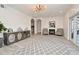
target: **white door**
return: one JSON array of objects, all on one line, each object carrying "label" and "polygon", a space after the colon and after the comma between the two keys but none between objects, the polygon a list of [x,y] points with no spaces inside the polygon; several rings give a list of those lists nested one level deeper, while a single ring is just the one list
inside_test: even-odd
[{"label": "white door", "polygon": [[39,19],[37,19],[37,34],[41,34],[41,20]]},{"label": "white door", "polygon": [[73,18],[71,20],[71,39],[75,44],[76,42],[76,20],[77,19]]}]

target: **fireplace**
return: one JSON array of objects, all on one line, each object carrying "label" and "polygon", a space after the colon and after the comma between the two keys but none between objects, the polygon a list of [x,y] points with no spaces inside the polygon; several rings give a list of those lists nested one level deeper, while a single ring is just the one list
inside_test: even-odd
[{"label": "fireplace", "polygon": [[49,29],[49,35],[55,35],[55,29]]}]

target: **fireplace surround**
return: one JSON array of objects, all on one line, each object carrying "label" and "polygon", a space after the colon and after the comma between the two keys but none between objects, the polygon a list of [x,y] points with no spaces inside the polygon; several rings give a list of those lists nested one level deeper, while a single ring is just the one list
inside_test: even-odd
[{"label": "fireplace surround", "polygon": [[49,29],[49,35],[55,35],[55,29]]}]

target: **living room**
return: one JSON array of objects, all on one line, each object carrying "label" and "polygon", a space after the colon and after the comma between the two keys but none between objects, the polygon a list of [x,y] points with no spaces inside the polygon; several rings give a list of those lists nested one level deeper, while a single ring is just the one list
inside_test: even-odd
[{"label": "living room", "polygon": [[[16,51],[16,46],[18,46],[18,48],[17,49],[21,49],[21,48],[24,48],[26,46],[26,47],[29,47],[27,45],[29,45],[29,43],[31,43],[32,44],[33,42],[38,42],[37,44],[38,44],[39,47],[39,44],[38,43],[40,42],[41,43],[41,46],[44,43],[39,41],[39,42],[38,41],[32,41],[32,38],[33,40],[36,40],[37,38],[38,40],[43,39],[44,42],[44,39],[46,39],[45,43],[49,41],[49,42],[51,42],[51,46],[52,46],[52,43],[56,43],[57,45],[56,47],[58,47],[58,44],[56,42],[57,42],[57,41],[59,39],[60,41],[58,41],[58,43],[60,43],[61,45],[63,45],[63,43],[61,44],[61,42],[60,41],[63,41],[64,42],[65,41],[66,43],[65,38],[68,41],[69,40],[69,42],[73,42],[74,43],[74,45],[72,43],[68,43],[68,44],[67,43],[65,45],[67,44],[68,45],[68,44],[71,44],[70,46],[72,46],[73,48],[72,49],[74,49],[74,45],[76,45],[77,47],[75,47],[76,51],[70,52],[69,51],[71,51],[71,50],[68,50],[65,52],[66,47],[63,47],[64,50],[64,53],[62,52],[63,53],[55,52],[55,53],[50,53],[48,54],[49,55],[49,54],[78,54],[79,51],[77,51],[78,50],[79,42],[78,43],[76,43],[77,40],[79,40],[79,39],[76,38],[77,35],[77,31],[76,30],[73,30],[73,31],[76,31],[75,35],[72,35],[71,28],[70,27],[71,25],[70,25],[71,23],[70,23],[71,21],[70,20],[71,20],[71,18],[73,18],[74,19],[74,17],[78,16],[78,11],[79,11],[79,8],[78,7],[79,7],[79,5],[78,4],[0,4],[0,21],[4,25],[6,29],[7,28],[7,30],[6,31],[2,31],[2,33],[6,33],[6,32],[9,33],[8,35],[11,33],[12,34],[15,33],[16,35],[14,36],[13,34],[11,38],[14,41],[13,39],[14,39],[13,37],[18,36],[20,38],[23,36],[24,37],[24,34],[22,36],[21,33],[25,33],[24,31],[28,31],[28,33],[26,37],[28,36],[30,36],[30,37],[26,38],[27,39],[23,38],[23,39],[25,39],[24,41],[23,40],[17,41],[16,39],[15,42],[13,42],[11,41],[11,42],[9,42],[9,38],[7,39],[7,38],[4,38],[5,40],[4,39],[5,43],[4,44],[5,44],[4,46],[1,47],[2,50],[1,51],[3,51],[1,54],[10,54],[11,53],[11,54],[20,54],[20,53],[17,53],[19,50],[18,51]],[[10,53],[6,52],[6,51],[4,52],[4,50],[6,46],[5,45],[9,45],[9,46],[7,46],[6,50],[9,51]],[[12,47],[15,47],[15,49],[13,48],[14,50],[11,51],[9,50],[9,47],[11,50],[12,48],[10,48],[10,46],[12,45]],[[3,39],[4,36],[3,34],[0,34],[0,38],[2,38]],[[27,55],[30,54],[30,55],[36,54],[33,52],[33,54],[29,52],[29,53],[24,53],[27,54]],[[56,41],[55,42],[51,42],[51,40],[50,39],[54,40],[53,39],[56,39]],[[60,32],[57,33],[58,29],[61,30]],[[43,55],[45,53],[47,54],[47,52],[45,52],[43,53],[41,52]],[[74,36],[74,38],[72,39],[71,36]],[[19,34],[17,35],[17,33],[16,32],[19,32]],[[7,36],[7,34],[5,34],[5,37]],[[28,44],[25,44],[25,42],[27,42]],[[15,53],[11,53],[11,52],[14,52],[15,51]],[[40,20],[40,24],[38,20]],[[19,48],[19,44],[21,48]],[[37,54],[41,54],[37,52]],[[32,25],[32,22],[33,22],[33,25]],[[76,42],[75,39],[77,39]],[[6,40],[8,40],[7,43]],[[34,43],[34,46],[35,46],[35,43]],[[53,46],[56,46],[53,44]],[[22,51],[20,50],[22,54]],[[60,40],[61,38],[62,40]],[[45,38],[48,38],[48,39]],[[22,45],[21,45],[22,42]],[[44,44],[45,47],[45,44]],[[16,46],[13,46],[16,45]],[[69,46],[66,46],[69,47]],[[22,32],[20,33],[20,32]],[[63,38],[63,37],[65,37]],[[50,44],[48,43],[48,44]],[[32,45],[31,46],[32,47]],[[77,15],[76,14],[77,14]],[[73,16],[73,17],[72,17]],[[33,21],[32,21],[33,20]],[[75,25],[76,26],[76,25]],[[46,32],[45,31],[46,31]],[[27,32],[26,32],[27,33]],[[57,34],[56,33],[57,33]],[[38,39],[39,38],[39,39]],[[49,40],[48,39],[49,39]],[[26,41],[25,41],[26,40]],[[30,40],[30,41],[29,40]],[[42,40],[41,40],[42,41]],[[49,40],[50,40],[50,41]],[[25,41],[25,42],[24,41]],[[12,43],[11,42],[12,42]],[[31,43],[32,42],[32,43]],[[10,44],[10,45],[9,45]],[[49,45],[50,46],[50,45]],[[35,47],[36,48],[36,47]],[[55,47],[54,47],[55,48]],[[40,48],[39,48],[40,49]],[[22,49],[23,50],[23,49]],[[51,49],[50,49],[51,50]],[[47,50],[46,50],[47,51]],[[62,50],[61,50],[62,51]],[[68,52],[69,52],[69,53]]]}]

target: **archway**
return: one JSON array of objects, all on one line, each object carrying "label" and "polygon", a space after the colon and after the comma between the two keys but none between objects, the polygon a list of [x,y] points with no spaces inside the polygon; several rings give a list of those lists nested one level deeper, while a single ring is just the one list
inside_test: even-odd
[{"label": "archway", "polygon": [[34,19],[31,19],[31,33],[32,35],[35,34],[35,23]]}]

